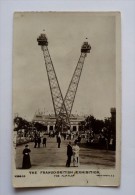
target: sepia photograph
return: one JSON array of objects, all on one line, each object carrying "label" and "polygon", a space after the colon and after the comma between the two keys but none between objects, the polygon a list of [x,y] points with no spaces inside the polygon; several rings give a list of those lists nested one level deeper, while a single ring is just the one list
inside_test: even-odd
[{"label": "sepia photograph", "polygon": [[121,140],[121,58],[120,12],[14,12],[13,41],[13,140],[13,156],[12,161],[13,175],[13,187],[36,187],[59,186],[120,186],[120,158],[121,154],[120,150]]}]

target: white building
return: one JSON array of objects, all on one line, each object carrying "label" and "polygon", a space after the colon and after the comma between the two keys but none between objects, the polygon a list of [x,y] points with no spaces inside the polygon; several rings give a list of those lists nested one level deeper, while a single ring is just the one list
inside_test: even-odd
[{"label": "white building", "polygon": [[[48,132],[56,129],[55,128],[56,119],[54,114],[51,114],[47,115],[38,113],[37,115],[36,113],[33,119],[33,122],[38,122],[44,125],[45,127],[46,125],[46,129]],[[80,116],[76,114],[76,115],[71,114],[70,121],[71,127],[71,131],[78,131],[80,126],[79,127],[80,122],[85,120],[86,117],[84,116]]]}]

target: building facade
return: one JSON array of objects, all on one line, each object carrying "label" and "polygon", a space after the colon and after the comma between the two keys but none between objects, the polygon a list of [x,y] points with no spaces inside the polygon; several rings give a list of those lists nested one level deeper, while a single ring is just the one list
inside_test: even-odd
[{"label": "building facade", "polygon": [[[43,124],[45,126],[48,133],[51,131],[55,131],[55,128],[56,118],[54,114],[49,114],[49,115],[38,113],[37,115],[36,113],[33,119],[33,122],[37,123],[36,122]],[[71,114],[70,119],[71,129],[69,130],[77,132],[78,131],[79,131],[80,126],[80,122],[85,120],[86,117],[85,116],[81,116],[76,114],[76,115]]]}]

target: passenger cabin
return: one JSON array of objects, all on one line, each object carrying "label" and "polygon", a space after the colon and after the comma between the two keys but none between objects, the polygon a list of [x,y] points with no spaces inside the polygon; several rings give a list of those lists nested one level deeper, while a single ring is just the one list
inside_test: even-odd
[{"label": "passenger cabin", "polygon": [[90,53],[91,47],[88,43],[89,42],[84,42],[81,48],[81,52],[84,53]]},{"label": "passenger cabin", "polygon": [[38,45],[44,46],[48,46],[48,41],[45,34],[42,34],[38,37],[40,38],[37,38]]}]

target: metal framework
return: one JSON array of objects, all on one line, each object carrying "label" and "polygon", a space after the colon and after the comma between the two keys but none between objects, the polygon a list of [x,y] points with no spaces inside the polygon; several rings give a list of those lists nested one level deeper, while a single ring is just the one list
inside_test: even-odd
[{"label": "metal framework", "polygon": [[70,128],[70,116],[75,98],[77,90],[81,75],[85,59],[87,55],[87,53],[90,53],[91,47],[88,43],[89,42],[84,42],[81,48],[81,54],[78,62],[74,72],[71,80],[66,94],[64,100],[62,94],[58,81],[53,64],[49,53],[48,46],[48,42],[47,38],[45,34],[41,34],[37,40],[38,41],[38,45],[40,45],[43,52],[45,62],[47,73],[50,89],[53,103],[56,119],[56,130],[59,131],[65,131]]},{"label": "metal framework", "polygon": [[81,54],[78,62],[74,72],[68,88],[67,92],[65,96],[64,101],[62,105],[62,107],[59,114],[60,116],[64,108],[65,105],[66,107],[66,108],[69,118],[72,110],[72,109],[76,94],[77,90],[81,75],[85,59],[85,58],[87,55],[87,53],[90,53],[91,47],[88,43],[89,42],[84,42],[81,48]]},{"label": "metal framework", "polygon": [[[58,81],[54,67],[49,53],[48,46],[48,42],[47,38],[45,34],[41,34],[37,40],[38,41],[38,45],[40,45],[43,52],[45,63],[48,79],[50,88],[53,105],[55,113],[56,121],[57,121],[56,126],[57,130],[63,129],[66,125],[66,127],[71,125],[70,124],[70,123],[67,111],[65,106],[64,101],[60,87]],[[61,114],[59,114],[60,112],[61,109]],[[62,106],[62,110],[61,108]]]}]

